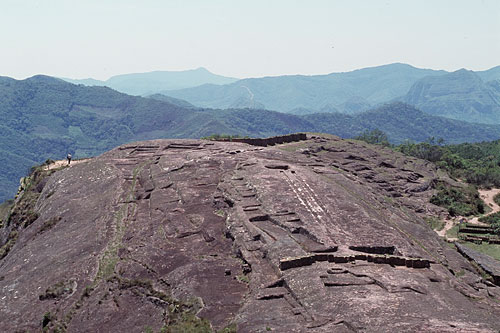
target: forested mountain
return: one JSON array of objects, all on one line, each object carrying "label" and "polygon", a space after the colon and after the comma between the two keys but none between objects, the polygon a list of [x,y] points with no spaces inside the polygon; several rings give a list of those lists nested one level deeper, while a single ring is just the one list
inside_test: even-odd
[{"label": "forested mountain", "polygon": [[169,102],[181,106],[191,107],[189,104],[199,107],[221,109],[249,108],[254,109],[267,109],[299,115],[318,113],[334,113],[357,114],[379,106],[384,103],[398,100],[403,101],[431,114],[464,121],[491,124],[500,122],[500,66],[477,72],[462,70],[450,72],[416,68],[406,64],[396,63],[387,65],[357,70],[350,72],[308,76],[294,75],[245,79],[241,80],[215,75],[203,68],[187,71],[170,72],[164,71],[119,75],[104,81],[91,79],[66,81],[88,85],[108,86],[118,91],[133,95],[154,95],[154,99],[162,99]]},{"label": "forested mountain", "polygon": [[29,167],[48,158],[63,158],[69,151],[77,157],[95,155],[122,143],[143,138],[170,136],[169,131],[182,127],[192,111],[166,102],[130,96],[115,91],[106,87],[87,87],[74,85],[55,78],[43,76],[37,76],[20,81],[4,77],[0,79],[0,161],[0,201],[13,194],[13,190],[17,187],[19,177],[25,174]]},{"label": "forested mountain", "polygon": [[413,83],[422,77],[441,75],[447,72],[416,68],[405,64],[396,63],[377,67],[366,68],[349,72],[310,76],[296,75],[245,79],[221,86],[207,84],[198,87],[172,91],[163,91],[164,94],[185,100],[197,106],[215,108],[254,107],[286,112],[299,108],[311,112],[318,112],[325,108],[344,110],[343,104],[356,99],[374,105],[385,102],[406,94]]},{"label": "forested mountain", "polygon": [[378,128],[386,132],[392,142],[400,142],[406,139],[421,141],[430,136],[442,137],[448,142],[480,141],[498,139],[500,135],[500,126],[476,125],[428,115],[401,103],[391,104],[373,111],[352,115],[329,113],[300,116],[265,110],[251,109],[231,109],[221,110],[194,108],[183,101],[168,99],[168,101],[126,95],[105,87],[89,87],[71,84],[59,79],[43,76],[37,76],[20,81],[5,77],[0,77],[0,182],[0,201],[13,195],[20,177],[24,175],[30,167],[47,159],[61,159],[70,151],[76,158],[99,154],[122,143],[139,140],[159,138],[198,138],[217,133],[259,137],[263,137],[302,131],[326,132],[352,138],[367,129]]},{"label": "forested mountain", "polygon": [[105,81],[101,81],[93,79],[83,79],[81,80],[62,78],[67,81],[76,84],[81,84],[89,86],[106,86],[121,92],[132,95],[145,95],[157,93],[163,90],[167,90],[188,88],[210,83],[211,84],[230,84],[238,79],[213,74],[203,67],[198,69],[182,71],[158,71],[143,73],[138,73],[126,74],[114,76]]},{"label": "forested mountain", "polygon": [[455,72],[439,76],[430,77],[426,77],[419,80],[414,84],[406,95],[403,100],[407,103],[414,105],[425,112],[435,115],[472,122],[494,124],[500,124],[500,80],[494,80],[486,82],[480,77],[491,78],[495,78],[500,72],[497,67],[485,72],[477,73],[463,69]]},{"label": "forested mountain", "polygon": [[161,94],[153,94],[145,97],[155,99],[157,100],[166,102],[179,106],[187,108],[198,108],[186,101]]},{"label": "forested mountain", "polygon": [[500,137],[500,125],[488,125],[471,123],[429,115],[408,104],[398,102],[394,102],[369,111],[354,115],[335,113],[312,114],[302,117],[314,124],[316,131],[335,134],[344,137],[352,137],[365,130],[379,129],[386,133],[392,143],[401,143],[406,140],[423,141],[431,137],[442,138],[447,143],[476,142],[494,140]]}]

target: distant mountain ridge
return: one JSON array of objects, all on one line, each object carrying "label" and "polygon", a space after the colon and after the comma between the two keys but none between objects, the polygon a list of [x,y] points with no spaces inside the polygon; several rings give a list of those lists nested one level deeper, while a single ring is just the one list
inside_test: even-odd
[{"label": "distant mountain ridge", "polygon": [[429,115],[403,103],[394,103],[375,110],[352,115],[337,113],[314,114],[301,116],[259,109],[204,109],[191,106],[183,101],[168,98],[160,100],[127,95],[105,87],[89,87],[71,84],[62,80],[45,76],[37,76],[24,80],[16,80],[0,76],[0,186],[0,201],[12,196],[19,183],[19,179],[32,166],[49,158],[61,159],[70,151],[75,158],[96,155],[116,146],[127,142],[159,138],[198,138],[214,134],[236,134],[255,137],[263,137],[298,132],[326,132],[352,138],[367,129],[378,128],[386,132],[392,142],[400,142],[406,139],[422,141],[431,136],[442,137],[449,143],[472,141],[486,141],[500,138],[500,126],[493,126],[472,124]]},{"label": "distant mountain ridge", "polygon": [[481,78],[484,82],[486,82],[494,80],[500,80],[500,65],[483,71],[478,71],[474,72],[477,73]]},{"label": "distant mountain ridge", "polygon": [[142,73],[133,73],[114,76],[105,81],[96,80],[91,78],[78,80],[76,79],[63,78],[65,81],[76,84],[82,84],[88,86],[106,86],[118,91],[131,95],[151,95],[163,90],[168,90],[188,88],[210,83],[211,84],[229,84],[239,79],[227,77],[214,74],[202,67],[197,69],[181,71],[157,71]]},{"label": "distant mountain ridge", "polygon": [[[362,69],[351,72],[312,76],[282,76],[240,80],[230,84],[219,86],[207,85],[186,89],[162,92],[163,94],[188,101],[194,105],[213,108],[253,108],[274,110],[299,115],[328,112],[333,113],[358,114],[391,101],[403,101],[431,114],[475,123],[500,124],[500,66],[494,67],[488,70],[475,72],[464,70],[452,72],[419,69],[409,65],[396,63],[388,65]],[[423,88],[433,96],[418,95]]]},{"label": "distant mountain ridge", "polygon": [[471,122],[493,124],[491,123],[500,124],[500,81],[495,79],[486,82],[480,77],[493,78],[500,73],[499,66],[485,73],[477,73],[463,69],[458,71],[439,76],[429,77],[425,77],[415,82],[403,99],[407,103],[414,105],[423,111],[433,115]]},{"label": "distant mountain ridge", "polygon": [[[415,81],[426,76],[442,75],[447,72],[427,69],[420,69],[406,64],[397,63],[381,66],[361,69],[349,72],[310,76],[296,75],[243,79],[230,84],[220,86],[207,84],[197,87],[172,91],[163,91],[162,93],[169,96],[185,100],[197,106],[215,108],[233,108],[236,102],[238,107],[251,107],[264,108],[275,111],[297,113],[291,110],[309,111],[303,113],[312,113],[327,109],[343,111],[344,104],[351,100],[363,100],[371,106],[386,102],[406,94],[408,90]],[[242,101],[246,101],[246,105]]]},{"label": "distant mountain ridge", "polygon": [[[238,108],[267,109],[299,115],[328,112],[338,112],[348,114],[357,114],[392,101],[401,101],[414,105],[428,113],[465,121],[491,124],[500,122],[498,97],[500,74],[500,66],[477,72],[461,70],[452,73],[441,70],[420,69],[406,64],[394,63],[381,66],[360,69],[349,72],[320,75],[291,75],[244,79],[240,80],[215,75],[202,68],[189,71],[171,72],[159,71],[155,72],[118,75],[106,81],[100,81],[92,79],[78,80],[67,80],[73,83],[89,85],[104,85],[128,94],[145,96],[154,94],[156,99],[161,99],[160,94],[175,99],[176,103],[186,106],[190,104],[196,107],[221,109]],[[418,94],[425,85],[427,93],[432,91],[433,97]]]}]

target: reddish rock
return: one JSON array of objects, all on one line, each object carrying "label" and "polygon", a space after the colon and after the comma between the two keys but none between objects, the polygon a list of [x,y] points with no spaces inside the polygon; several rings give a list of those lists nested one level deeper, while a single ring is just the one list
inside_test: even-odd
[{"label": "reddish rock", "polygon": [[[497,332],[500,328],[499,292],[497,287],[484,281],[467,260],[440,240],[421,217],[443,211],[427,202],[433,193],[430,181],[439,177],[433,165],[385,149],[325,135],[314,139],[260,148],[243,143],[188,140],[158,140],[122,146],[91,160],[57,172],[48,179],[35,206],[37,219],[22,229],[9,253],[0,262],[0,327],[7,332],[65,329],[69,332],[140,332],[150,329],[155,331],[190,320],[217,330],[234,323],[240,331],[319,332],[368,331]],[[256,140],[251,143],[265,146],[268,142]],[[276,139],[275,143],[291,140],[285,137]],[[466,270],[465,276],[453,273]]]}]

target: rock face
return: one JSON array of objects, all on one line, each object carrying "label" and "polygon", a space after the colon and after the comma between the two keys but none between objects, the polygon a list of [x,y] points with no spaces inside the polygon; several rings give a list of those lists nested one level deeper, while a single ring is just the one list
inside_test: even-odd
[{"label": "rock face", "polygon": [[500,262],[487,255],[482,254],[478,252],[468,248],[466,246],[456,243],[457,250],[465,257],[472,260],[476,263],[487,273],[492,277],[495,284],[500,285]]},{"label": "rock face", "polygon": [[19,230],[16,242],[0,263],[0,325],[4,331],[65,330],[69,332],[125,332],[158,331],[167,326],[183,331],[191,329],[241,331],[317,332],[384,331],[495,332],[500,329],[499,288],[485,282],[468,261],[438,238],[420,217],[426,214],[439,214],[442,210],[427,203],[433,191],[432,184],[439,176],[431,164],[383,149],[332,137],[311,137],[307,140],[262,148],[241,143],[186,140],[156,140],[122,146],[91,160],[54,173],[45,184],[35,206],[37,220]]}]

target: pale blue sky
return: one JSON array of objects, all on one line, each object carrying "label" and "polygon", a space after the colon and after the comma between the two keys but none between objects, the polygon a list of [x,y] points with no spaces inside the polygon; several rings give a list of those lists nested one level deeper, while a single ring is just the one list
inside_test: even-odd
[{"label": "pale blue sky", "polygon": [[217,74],[242,78],[289,74],[321,74],[344,71],[396,62],[408,63],[417,67],[452,70],[462,68],[481,70],[500,65],[500,0],[250,0],[246,1],[230,0],[0,0],[0,76],[23,78],[38,74],[76,78],[106,79],[117,74],[158,70],[181,70],[204,67]]}]

